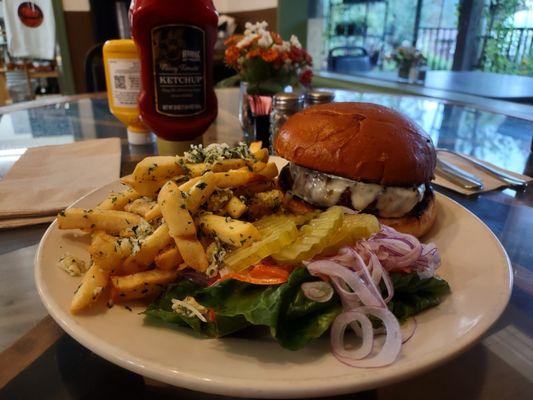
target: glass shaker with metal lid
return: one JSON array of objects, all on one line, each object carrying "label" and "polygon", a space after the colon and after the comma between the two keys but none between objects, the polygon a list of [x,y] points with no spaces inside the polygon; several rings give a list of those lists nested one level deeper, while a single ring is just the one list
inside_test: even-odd
[{"label": "glass shaker with metal lid", "polygon": [[282,92],[275,95],[273,97],[272,111],[270,117],[270,151],[274,154],[273,144],[280,128],[290,116],[296,113],[302,109],[304,104],[304,95],[296,93],[286,93]]},{"label": "glass shaker with metal lid", "polygon": [[313,105],[329,103],[333,101],[335,96],[333,92],[326,91],[314,90],[315,91],[310,91],[306,94],[305,103],[305,108]]}]

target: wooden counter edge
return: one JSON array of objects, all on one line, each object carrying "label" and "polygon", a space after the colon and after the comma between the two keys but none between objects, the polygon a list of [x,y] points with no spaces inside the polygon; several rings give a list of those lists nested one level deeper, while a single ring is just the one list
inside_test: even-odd
[{"label": "wooden counter edge", "polygon": [[27,333],[0,354],[0,389],[6,385],[21,372],[39,357],[65,333],[55,322],[49,315],[43,319]]}]

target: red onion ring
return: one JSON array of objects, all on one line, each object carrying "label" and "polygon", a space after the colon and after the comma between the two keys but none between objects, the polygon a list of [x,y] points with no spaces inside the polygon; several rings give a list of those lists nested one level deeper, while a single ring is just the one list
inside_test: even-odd
[{"label": "red onion ring", "polygon": [[[331,337],[332,351],[338,360],[350,366],[356,367],[371,368],[385,366],[394,362],[398,356],[402,345],[402,337],[398,321],[392,313],[387,309],[375,307],[361,307],[340,314],[333,322],[331,330]],[[371,315],[376,318],[381,319],[385,329],[386,335],[384,344],[378,353],[373,357],[369,357],[368,347],[373,347],[373,329],[366,324],[365,319],[369,321],[367,315]],[[363,334],[362,343],[360,347],[357,351],[348,351],[344,345],[344,335],[347,326],[354,322],[361,323]]]},{"label": "red onion ring", "polygon": [[[353,310],[341,313],[335,320],[331,328],[331,341],[332,349],[334,349],[339,357],[343,357],[357,359],[361,359],[367,357],[371,352],[373,348],[373,328],[370,319],[358,309]],[[361,346],[356,350],[346,350],[344,343],[344,337],[346,329],[349,325],[352,327],[358,336],[362,338]]]},{"label": "red onion ring", "polygon": [[[364,284],[359,276],[351,270],[336,262],[328,260],[319,260],[307,263],[307,268],[311,275],[318,276],[321,274],[331,277],[334,285],[343,299],[353,304],[354,300],[359,300],[364,304],[370,306],[380,306],[384,305],[381,295]],[[350,293],[343,284],[349,285],[348,286],[352,291]],[[343,285],[339,283],[339,278]]]},{"label": "red onion ring", "polygon": [[309,299],[320,303],[329,301],[333,296],[334,291],[332,286],[328,282],[322,281],[315,281],[313,282],[306,282],[301,285],[301,288],[304,295]]},{"label": "red onion ring", "polygon": [[417,321],[415,317],[412,317],[407,320],[401,327],[402,339],[402,344],[403,344],[410,340],[413,336],[416,330],[417,326]]},{"label": "red onion ring", "polygon": [[[413,336],[416,329],[416,321],[413,317],[401,331],[398,321],[386,305],[394,296],[394,288],[388,272],[408,268],[415,270],[421,278],[434,276],[436,270],[440,264],[440,257],[434,244],[422,244],[413,236],[400,233],[387,226],[381,226],[381,230],[366,240],[360,240],[353,246],[344,246],[332,257],[304,262],[311,275],[329,277],[342,302],[344,310],[335,320],[331,327],[331,335],[332,351],[338,360],[348,365],[356,367],[380,367],[392,363],[398,356],[402,343],[406,342]],[[360,348],[347,350],[344,344],[344,338],[348,325],[362,340]],[[375,334],[386,334],[384,344],[376,355],[372,355]],[[383,321],[383,326],[374,329],[368,315]],[[384,300],[379,287],[382,280],[387,291],[387,295]]]}]

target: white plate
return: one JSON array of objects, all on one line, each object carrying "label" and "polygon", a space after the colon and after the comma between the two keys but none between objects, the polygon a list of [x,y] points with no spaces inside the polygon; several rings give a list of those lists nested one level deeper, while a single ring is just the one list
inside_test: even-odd
[{"label": "white plate", "polygon": [[[42,239],[36,256],[35,277],[41,299],[51,315],[65,331],[90,350],[115,364],[145,376],[177,386],[205,392],[234,396],[282,398],[297,397],[313,397],[348,393],[376,387],[404,379],[425,371],[457,355],[475,342],[499,317],[509,300],[512,284],[511,266],[503,247],[483,222],[456,202],[437,193],[438,220],[428,237],[438,245],[443,261],[439,274],[449,282],[452,292],[441,305],[417,316],[418,327],[413,338],[403,346],[399,359],[388,367],[373,369],[354,369],[341,364],[329,353],[329,340],[325,338],[316,341],[307,348],[295,352],[283,349],[275,341],[238,338],[206,339],[184,329],[169,329],[143,324],[143,317],[137,313],[143,309],[135,306],[132,312],[121,306],[84,316],[72,316],[68,311],[71,298],[79,282],[56,267],[57,260],[65,251],[88,258],[86,244],[71,232],[59,231],[55,222],[49,228]],[[74,206],[88,208],[100,202],[112,190],[120,190],[119,182],[98,189],[77,202]]]}]

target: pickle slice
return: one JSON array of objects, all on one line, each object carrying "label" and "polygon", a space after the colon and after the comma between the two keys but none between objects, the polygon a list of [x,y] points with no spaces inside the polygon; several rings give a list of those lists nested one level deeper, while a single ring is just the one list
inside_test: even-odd
[{"label": "pickle slice", "polygon": [[337,232],[342,225],[343,221],[343,210],[339,207],[332,207],[313,219],[306,225],[301,228],[298,238],[292,243],[273,255],[273,257],[276,261],[288,263],[297,263],[309,259],[322,252],[322,250],[330,244],[333,238],[337,236]]},{"label": "pickle slice", "polygon": [[344,218],[342,229],[346,231],[350,238],[355,241],[361,239],[365,239],[376,233],[380,230],[380,225],[378,219],[374,215],[368,214],[355,214],[353,215],[345,215]]},{"label": "pickle slice", "polygon": [[341,246],[354,244],[358,240],[367,238],[379,231],[380,227],[378,219],[374,215],[368,214],[356,214],[354,215],[345,215],[342,226],[334,236],[331,241],[323,251],[326,254],[335,253]]},{"label": "pickle slice", "polygon": [[293,221],[285,219],[285,221],[272,225],[272,231],[268,232],[260,230],[263,238],[247,247],[239,248],[229,253],[224,259],[224,265],[234,272],[238,272],[247,268],[257,263],[274,253],[278,252],[286,246],[293,242],[298,235],[298,229]]},{"label": "pickle slice", "polygon": [[315,211],[299,215],[295,214],[275,214],[264,217],[253,223],[263,236],[272,233],[288,220],[292,221],[297,225],[295,226],[300,226],[306,223],[318,215]]}]

